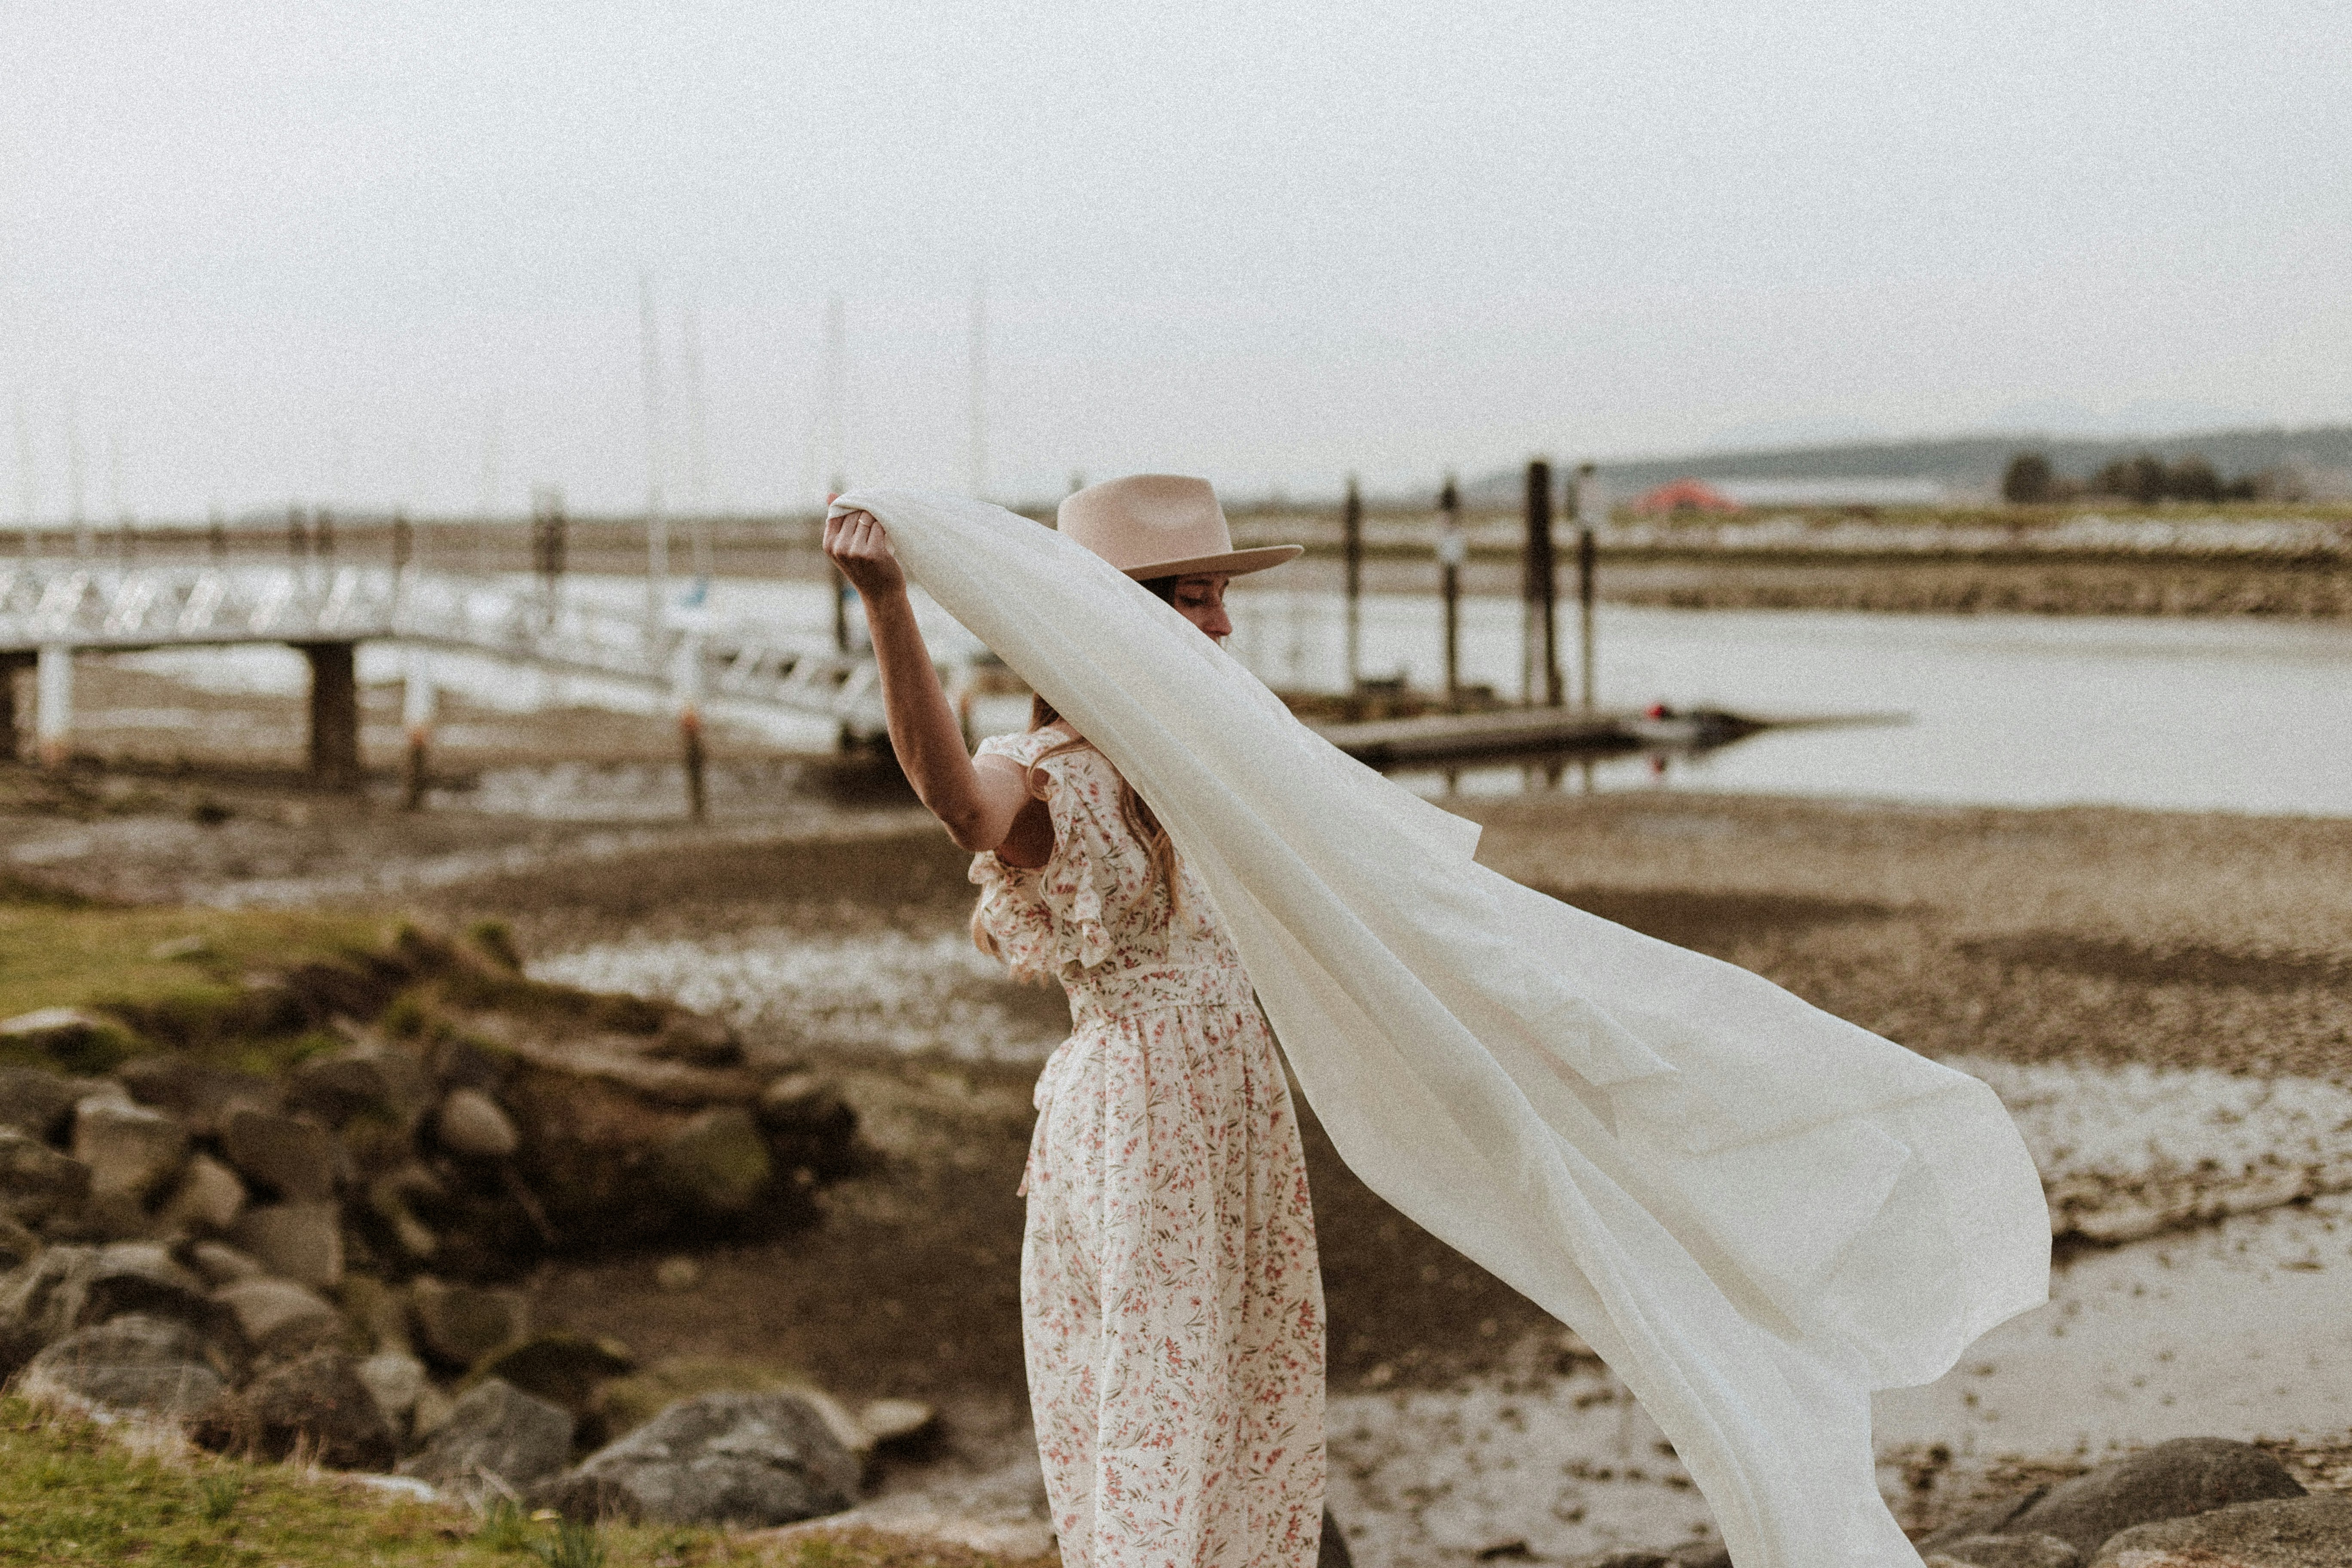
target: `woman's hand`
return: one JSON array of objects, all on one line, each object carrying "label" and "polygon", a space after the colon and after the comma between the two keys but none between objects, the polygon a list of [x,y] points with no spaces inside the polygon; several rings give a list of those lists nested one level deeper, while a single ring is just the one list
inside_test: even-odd
[{"label": "woman's hand", "polygon": [[859,510],[826,519],[823,538],[824,550],[866,603],[905,594],[906,574],[891,550],[884,525],[869,512]]}]

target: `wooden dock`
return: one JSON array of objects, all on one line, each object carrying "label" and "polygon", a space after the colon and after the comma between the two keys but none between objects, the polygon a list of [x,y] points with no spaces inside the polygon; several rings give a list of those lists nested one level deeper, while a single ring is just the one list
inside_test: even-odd
[{"label": "wooden dock", "polygon": [[1639,749],[1704,749],[1773,729],[1906,722],[1907,714],[1873,714],[1765,718],[1708,709],[1657,715],[1644,711],[1529,707],[1318,724],[1317,731],[1346,753],[1375,767],[1455,762],[1487,756],[1617,752]]}]

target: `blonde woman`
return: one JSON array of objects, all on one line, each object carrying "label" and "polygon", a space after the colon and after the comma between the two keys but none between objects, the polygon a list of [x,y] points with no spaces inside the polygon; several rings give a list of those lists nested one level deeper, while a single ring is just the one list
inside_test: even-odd
[{"label": "blonde woman", "polygon": [[[1075,1568],[1304,1568],[1318,1558],[1324,1486],[1324,1324],[1313,1224],[1296,1118],[1280,1059],[1228,932],[1145,799],[1041,697],[1025,732],[987,740],[969,757],[908,603],[905,578],[879,521],[857,510],[827,521],[824,548],[864,600],[895,752],[921,800],[974,857],[974,940],[1022,978],[1057,978],[1069,996],[1074,1030],[1040,1074],[1035,1132],[1023,1186],[1029,1201],[1022,1265],[1024,1341],[1038,1445],[1064,1562]],[[1233,629],[1223,603],[1231,579],[1291,560],[1297,545],[1236,551],[1213,489],[1201,479],[1142,475],[1079,489],[1061,505],[1057,525],[1220,643]]]}]

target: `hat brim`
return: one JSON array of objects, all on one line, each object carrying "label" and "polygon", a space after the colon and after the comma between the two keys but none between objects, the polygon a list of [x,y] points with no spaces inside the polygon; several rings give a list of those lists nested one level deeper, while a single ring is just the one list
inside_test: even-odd
[{"label": "hat brim", "polygon": [[1129,577],[1139,581],[1181,576],[1219,574],[1236,576],[1263,571],[1292,560],[1304,553],[1304,545],[1282,544],[1120,568]]}]

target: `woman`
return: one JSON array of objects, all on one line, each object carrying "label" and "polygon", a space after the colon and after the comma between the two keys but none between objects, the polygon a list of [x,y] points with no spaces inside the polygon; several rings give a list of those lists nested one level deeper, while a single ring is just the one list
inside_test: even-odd
[{"label": "woman", "polygon": [[[1024,734],[990,739],[970,758],[909,607],[905,579],[878,521],[856,511],[827,521],[824,547],[865,602],[894,750],[920,798],[974,856],[975,939],[1022,978],[1058,977],[1069,995],[1075,1029],[1040,1074],[1022,1268],[1024,1352],[1041,1458],[1064,1562],[1073,1568],[1302,1568],[1317,1557],[1324,1487],[1322,1300],[1303,1156],[1283,1068],[1228,933],[1145,800],[1041,698]],[[1232,631],[1223,603],[1230,578],[1291,560],[1297,545],[1236,552],[1212,489],[1200,479],[1142,475],[1082,489],[1061,505],[1058,526],[1220,642]]]}]

